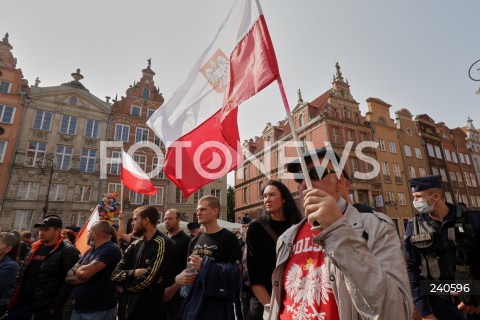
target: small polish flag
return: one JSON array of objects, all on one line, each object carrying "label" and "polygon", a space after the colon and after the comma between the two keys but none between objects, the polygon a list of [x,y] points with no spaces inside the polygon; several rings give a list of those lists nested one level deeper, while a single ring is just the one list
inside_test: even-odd
[{"label": "small polish flag", "polygon": [[157,190],[147,175],[132,158],[131,156],[124,151],[122,151],[122,158],[121,179],[124,185],[131,190],[137,193],[149,195],[156,195]]},{"label": "small polish flag", "polygon": [[88,220],[79,232],[77,236],[77,239],[75,243],[76,248],[79,250],[82,255],[86,252],[91,248],[88,243],[88,233],[91,227],[96,221],[100,221],[98,209],[98,205],[91,215]]}]

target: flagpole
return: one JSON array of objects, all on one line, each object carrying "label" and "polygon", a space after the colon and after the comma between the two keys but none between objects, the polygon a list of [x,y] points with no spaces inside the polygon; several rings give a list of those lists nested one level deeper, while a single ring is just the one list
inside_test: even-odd
[{"label": "flagpole", "polygon": [[[120,206],[120,213],[121,217],[120,220],[122,223],[121,229],[122,227],[122,230],[125,226],[124,227],[125,221],[125,213],[123,212],[124,204],[124,199],[123,201],[124,195],[124,188],[123,179],[121,179],[121,191],[120,199],[121,197]],[[126,233],[126,229],[125,227],[125,231]]]},{"label": "flagpole", "polygon": [[296,132],[295,124],[294,124],[292,116],[286,95],[284,89],[282,80],[279,74],[277,81],[280,91],[287,116],[289,124],[291,129],[293,140],[295,143],[295,147],[297,152],[297,156],[299,157],[302,171],[306,184],[307,188],[310,189],[312,188],[311,180],[307,170],[306,163],[303,154],[302,150],[300,149],[298,136]]}]

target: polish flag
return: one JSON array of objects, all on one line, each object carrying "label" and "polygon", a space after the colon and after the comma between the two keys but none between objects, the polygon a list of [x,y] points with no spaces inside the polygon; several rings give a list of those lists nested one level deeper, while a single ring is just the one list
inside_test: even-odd
[{"label": "polish flag", "polygon": [[237,166],[243,159],[239,138],[237,119],[237,106],[260,91],[279,77],[279,72],[274,50],[262,11],[258,0],[234,0],[233,6],[228,15],[215,36],[213,41],[196,62],[186,81],[173,95],[171,99],[157,110],[146,123],[163,140],[167,148],[166,160],[163,169],[168,178],[181,189],[185,198],[204,185],[222,177]]},{"label": "polish flag", "polygon": [[152,183],[150,179],[147,175],[132,158],[131,156],[124,151],[122,151],[122,160],[121,175],[121,179],[124,185],[131,190],[135,191],[137,193],[149,195],[156,195],[157,190]]},{"label": "polish flag", "polygon": [[91,215],[88,220],[79,232],[77,236],[77,239],[75,243],[76,248],[79,250],[82,255],[91,248],[87,242],[88,240],[88,233],[91,227],[96,221],[100,221],[98,209],[98,205]]}]

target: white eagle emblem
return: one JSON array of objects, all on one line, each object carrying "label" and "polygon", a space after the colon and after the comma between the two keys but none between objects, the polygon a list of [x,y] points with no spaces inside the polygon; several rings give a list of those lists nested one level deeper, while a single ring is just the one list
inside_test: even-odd
[{"label": "white eagle emblem", "polygon": [[[293,301],[293,305],[286,305],[286,311],[292,313],[292,319],[299,320],[310,319],[314,318],[323,320],[326,316],[324,312],[317,312],[316,307],[318,305],[327,303],[329,299],[328,293],[332,292],[331,286],[325,264],[315,269],[313,263],[313,259],[308,259],[307,263],[303,269],[308,272],[303,278],[303,270],[298,264],[293,264],[287,274],[285,287],[288,297]],[[309,313],[309,306],[313,313]]]}]

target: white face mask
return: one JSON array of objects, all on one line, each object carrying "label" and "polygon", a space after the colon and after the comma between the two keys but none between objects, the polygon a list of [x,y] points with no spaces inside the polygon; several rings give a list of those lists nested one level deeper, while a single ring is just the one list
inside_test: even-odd
[{"label": "white face mask", "polygon": [[415,201],[413,201],[413,206],[417,209],[419,213],[424,214],[428,214],[432,212],[434,208],[434,205],[437,200],[431,205],[428,205],[428,200],[435,194],[432,194],[429,198],[421,200]]}]

